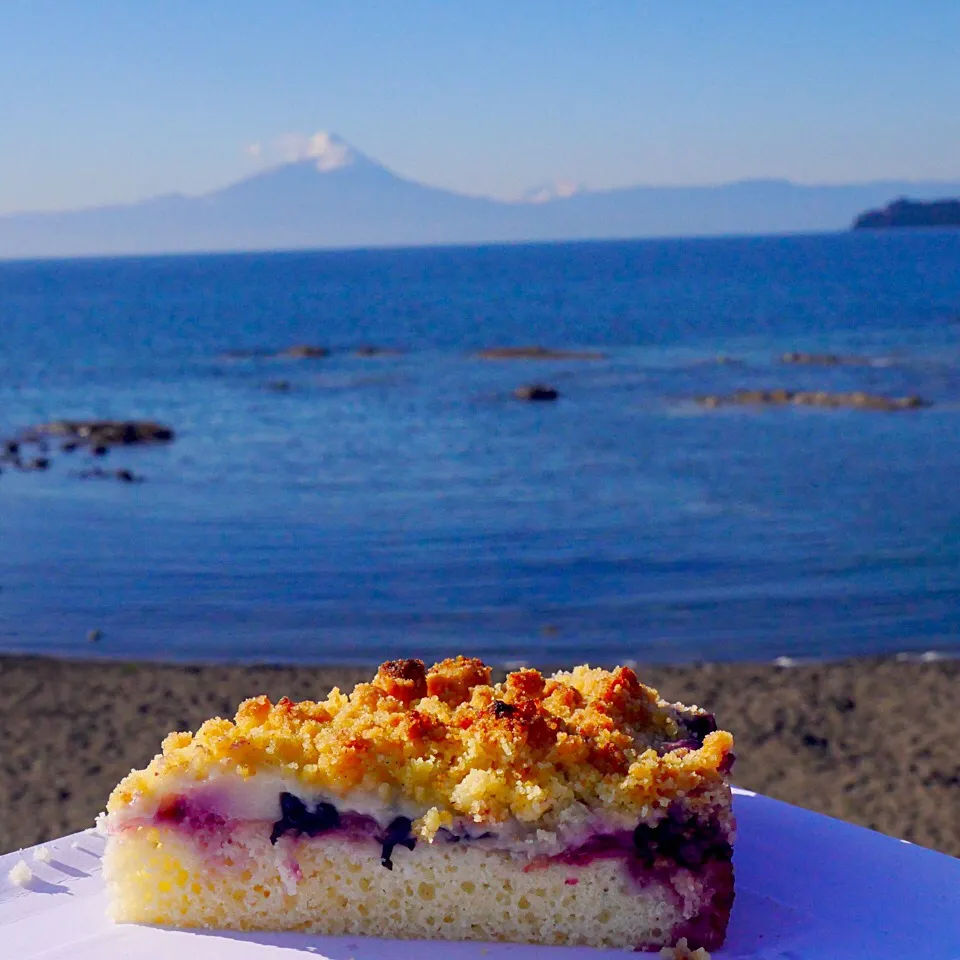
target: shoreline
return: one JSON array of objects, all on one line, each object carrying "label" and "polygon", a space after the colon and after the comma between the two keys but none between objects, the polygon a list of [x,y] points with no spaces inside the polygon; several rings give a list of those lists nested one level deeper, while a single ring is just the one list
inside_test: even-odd
[{"label": "shoreline", "polygon": [[[649,665],[636,668],[641,680],[659,689],[663,697],[713,710],[721,726],[735,733],[737,760],[733,778],[736,785],[960,857],[960,771],[956,749],[960,734],[960,659],[870,659],[784,664],[718,663],[683,666]],[[8,742],[0,757],[0,853],[89,827],[115,784],[133,767],[143,767],[158,750],[162,737],[171,730],[193,729],[214,714],[232,718],[241,699],[263,693],[300,699],[321,699],[333,685],[346,689],[372,676],[372,667],[194,665],[59,659],[0,654],[0,719]]]}]

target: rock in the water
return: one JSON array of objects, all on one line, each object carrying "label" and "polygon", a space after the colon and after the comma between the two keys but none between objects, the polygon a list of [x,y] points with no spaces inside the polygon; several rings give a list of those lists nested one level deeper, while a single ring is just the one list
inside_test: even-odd
[{"label": "rock in the water", "polygon": [[823,354],[794,352],[788,352],[780,356],[780,362],[786,364],[830,366],[845,365],[868,366],[874,363],[869,358],[856,356],[849,356],[827,353]]},{"label": "rock in the water", "polygon": [[96,453],[98,448],[107,448],[113,446],[164,443],[172,441],[175,435],[172,429],[162,424],[151,421],[87,421],[61,420],[39,425],[25,432],[24,439],[35,442],[46,436],[58,436],[89,445]]},{"label": "rock in the water", "polygon": [[809,406],[833,409],[841,408],[892,412],[930,407],[931,403],[918,396],[889,397],[861,392],[843,393],[833,393],[822,391],[793,391],[780,388],[769,390],[740,390],[728,395],[708,395],[695,398],[698,404],[711,409],[727,406]]},{"label": "rock in the water", "polygon": [[145,478],[125,468],[114,470],[106,470],[100,467],[93,468],[77,472],[73,475],[81,479],[115,479],[125,483],[142,483]]},{"label": "rock in the water", "polygon": [[330,355],[329,349],[320,346],[302,344],[291,346],[282,350],[275,354],[275,357],[293,359],[311,359],[324,358]]},{"label": "rock in the water", "polygon": [[400,355],[401,351],[395,349],[365,344],[356,348],[355,355],[361,357],[393,356]]},{"label": "rock in the water", "polygon": [[48,469],[50,465],[49,459],[45,457],[37,457],[26,461],[22,464],[22,469],[28,471],[44,471]]},{"label": "rock in the water", "polygon": [[538,384],[520,386],[514,391],[513,395],[515,399],[526,401],[553,401],[559,398],[559,393],[553,386]]},{"label": "rock in the water", "polygon": [[219,355],[220,359],[229,360],[288,359],[312,359],[329,357],[330,352],[328,348],[316,345],[304,344],[296,344],[279,350],[262,348],[229,350]]},{"label": "rock in the water", "polygon": [[513,359],[561,360],[596,360],[605,359],[606,355],[601,352],[556,350],[537,346],[516,346],[514,347],[504,347],[490,348],[478,351],[476,356],[482,359],[492,360]]}]

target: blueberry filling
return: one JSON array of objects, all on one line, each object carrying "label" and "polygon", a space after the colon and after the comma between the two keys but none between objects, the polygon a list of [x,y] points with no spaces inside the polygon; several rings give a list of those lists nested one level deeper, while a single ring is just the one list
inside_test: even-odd
[{"label": "blueberry filling", "polygon": [[731,773],[734,764],[736,760],[736,756],[733,752],[728,752],[717,768],[722,774],[727,775]]},{"label": "blueberry filling", "polygon": [[732,849],[718,822],[712,819],[703,820],[684,811],[680,805],[672,804],[666,817],[654,826],[638,825],[633,834],[633,843],[637,858],[651,868],[659,858],[668,858],[687,868],[696,869],[713,860],[726,861],[732,859]]},{"label": "blueberry filling", "polygon": [[392,854],[395,846],[402,846],[411,851],[415,848],[416,840],[411,834],[412,821],[408,817],[399,816],[393,819],[379,839],[382,844],[381,865],[390,870],[393,870]]},{"label": "blueberry filling", "polygon": [[690,734],[702,743],[707,734],[715,732],[718,728],[715,716],[711,713],[703,713],[690,716],[684,718],[683,723]]},{"label": "blueberry filling", "polygon": [[463,841],[476,841],[486,839],[495,835],[489,831],[478,834],[471,834],[467,831],[460,833],[455,833],[446,828],[441,828],[439,832],[447,843],[459,843]]},{"label": "blueberry filling", "polygon": [[[368,837],[375,827],[375,822],[370,818],[347,813],[342,817],[334,805],[324,802],[319,803],[312,812],[304,802],[292,794],[285,792],[280,796],[282,818],[274,823],[270,838],[273,845],[288,831],[313,837],[341,828],[349,834],[360,828]],[[412,822],[408,817],[398,816],[375,838],[381,845],[381,864],[388,869],[393,870],[392,853],[397,846],[402,846],[412,851],[417,843],[411,832]]]},{"label": "blueberry filling", "polygon": [[702,745],[701,741],[691,737],[665,743],[660,748],[660,754],[664,755],[677,749],[684,748],[690,750],[698,750]]},{"label": "blueberry filling", "polygon": [[[596,858],[625,854],[631,848],[637,862],[649,868],[668,859],[687,869],[699,869],[711,862],[726,862],[732,858],[732,848],[719,823],[714,819],[705,820],[685,811],[680,804],[671,804],[665,818],[652,827],[641,823],[630,833],[597,835],[578,848],[566,851],[556,858],[569,863],[585,864]],[[347,813],[344,819],[333,804],[321,802],[311,811],[304,802],[292,794],[284,792],[280,797],[282,818],[274,823],[270,838],[273,845],[288,831],[313,837],[341,828],[348,833],[359,828],[368,836],[375,831],[375,821]],[[397,816],[374,837],[381,845],[381,865],[392,871],[394,850],[399,846],[413,851],[416,845],[410,817]],[[444,828],[444,839],[450,843],[481,840],[492,835],[488,832],[473,836],[465,831],[461,836]],[[168,819],[183,819],[184,811],[175,804],[167,814]]]},{"label": "blueberry filling", "polygon": [[225,818],[218,814],[193,805],[184,797],[178,796],[169,799],[160,806],[156,814],[156,819],[159,823],[178,826],[183,826],[193,830],[215,830],[223,827],[225,823]]},{"label": "blueberry filling", "polygon": [[274,824],[270,839],[272,844],[276,844],[279,838],[290,831],[314,837],[322,833],[337,829],[340,825],[340,816],[336,808],[330,803],[320,802],[312,813],[301,800],[292,794],[285,792],[280,797],[282,818]]}]

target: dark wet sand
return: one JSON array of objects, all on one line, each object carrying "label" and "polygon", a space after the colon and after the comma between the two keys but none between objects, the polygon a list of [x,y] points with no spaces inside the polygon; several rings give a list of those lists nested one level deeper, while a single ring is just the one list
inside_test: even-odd
[{"label": "dark wet sand", "polygon": [[[641,669],[641,679],[659,688],[664,696],[712,709],[737,738],[736,784],[960,857],[960,660],[925,664],[864,660],[836,664],[782,668],[766,665],[716,665]],[[0,656],[0,720],[5,738],[0,755],[0,853],[90,826],[113,786],[130,768],[148,763],[168,730],[193,729],[211,715],[233,716],[238,701],[258,693],[302,699],[322,697],[333,684],[345,689],[372,674],[368,668],[195,667],[78,662]]]}]

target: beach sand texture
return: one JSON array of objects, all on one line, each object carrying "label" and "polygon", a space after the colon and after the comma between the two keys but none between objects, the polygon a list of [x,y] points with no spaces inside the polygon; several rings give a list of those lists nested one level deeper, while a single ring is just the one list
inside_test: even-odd
[{"label": "beach sand texture", "polygon": [[[737,739],[735,784],[960,857],[960,661],[909,663],[883,659],[788,667],[737,664],[639,668],[640,679],[658,688],[665,697],[714,710],[721,725],[733,731]],[[0,853],[89,827],[114,785],[133,767],[144,766],[158,750],[161,739],[170,730],[192,730],[211,715],[232,717],[240,700],[260,693],[302,699],[322,698],[333,684],[345,689],[372,676],[371,668],[186,666],[84,662],[0,657],[0,717],[5,741],[0,757]]]}]

